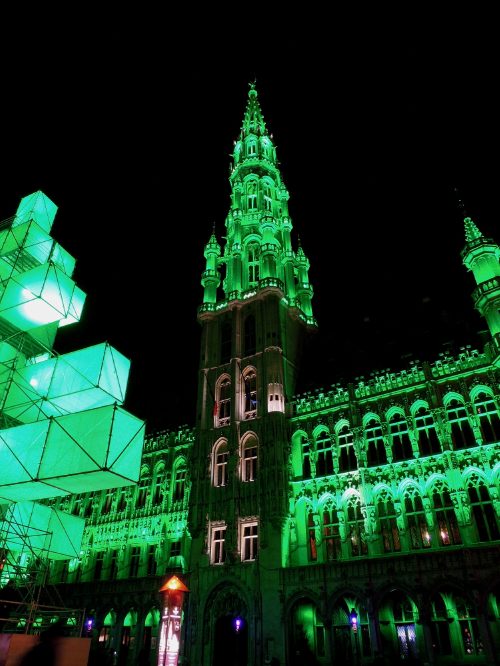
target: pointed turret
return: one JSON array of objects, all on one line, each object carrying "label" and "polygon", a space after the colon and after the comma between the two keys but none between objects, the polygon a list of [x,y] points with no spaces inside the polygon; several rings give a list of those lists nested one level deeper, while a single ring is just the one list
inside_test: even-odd
[{"label": "pointed turret", "polygon": [[[224,301],[247,300],[255,296],[263,289],[278,289],[286,298],[287,306],[298,309],[298,315],[307,325],[316,326],[311,307],[312,290],[307,275],[309,264],[303,253],[295,255],[291,241],[292,223],[288,213],[288,203],[289,195],[281,176],[272,137],[268,132],[259,101],[254,82],[249,87],[247,104],[238,140],[234,142],[233,161],[230,174],[231,194],[231,206],[226,221],[227,235],[222,254],[206,247],[207,267],[201,282],[205,288],[204,303],[199,313],[214,311],[219,281],[216,267],[227,264],[223,281]],[[212,258],[209,266],[207,251]],[[217,309],[225,307],[222,302]]]},{"label": "pointed turret", "polygon": [[254,83],[249,83],[250,89],[248,95],[248,100],[240,135],[240,141],[250,134],[263,135],[267,134],[267,131],[265,123],[258,98],[258,94]]},{"label": "pointed turret", "polygon": [[486,320],[493,339],[498,349],[500,330],[500,248],[493,240],[485,237],[471,218],[466,216],[464,220],[466,244],[461,254],[464,265],[472,272],[478,286],[473,292],[472,296],[476,308]]},{"label": "pointed turret", "polygon": [[206,261],[206,266],[205,270],[202,274],[201,283],[204,288],[204,303],[216,303],[217,289],[220,283],[220,274],[217,270],[217,261],[221,254],[221,248],[216,238],[214,229],[210,238],[205,247],[204,254]]}]

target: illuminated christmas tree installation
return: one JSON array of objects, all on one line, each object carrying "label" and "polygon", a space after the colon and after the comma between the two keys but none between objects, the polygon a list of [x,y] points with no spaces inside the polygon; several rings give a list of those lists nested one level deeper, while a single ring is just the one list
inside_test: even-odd
[{"label": "illuminated christmas tree installation", "polygon": [[[0,497],[4,520],[0,525],[0,547],[17,557],[25,550],[56,559],[75,557],[79,553],[84,520],[33,502],[37,500],[86,491],[131,485],[138,481],[144,436],[144,423],[120,407],[125,397],[130,362],[106,342],[60,356],[53,351],[53,344],[58,328],[80,320],[85,295],[72,279],[75,259],[49,236],[57,208],[41,191],[22,199],[15,216],[0,224],[0,433]],[[13,573],[7,565],[2,573],[4,577]]]}]

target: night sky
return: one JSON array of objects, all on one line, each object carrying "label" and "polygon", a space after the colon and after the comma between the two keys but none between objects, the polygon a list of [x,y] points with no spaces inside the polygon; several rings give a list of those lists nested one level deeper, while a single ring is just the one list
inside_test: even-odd
[{"label": "night sky", "polygon": [[249,81],[256,80],[264,116],[277,148],[284,180],[289,190],[295,248],[298,234],[311,263],[310,277],[315,291],[313,306],[320,328],[307,355],[299,390],[346,383],[376,370],[396,370],[467,344],[479,347],[484,323],[475,312],[470,297],[475,282],[462,265],[463,229],[454,187],[484,234],[500,242],[498,219],[499,161],[498,43],[472,31],[465,40],[460,30],[368,39],[352,24],[329,29],[301,23],[248,37],[248,28],[195,30],[188,22],[161,24],[144,13],[138,20],[133,15],[94,23],[89,16],[41,30],[35,19],[3,42],[0,219],[13,215],[21,197],[41,188],[59,207],[52,234],[77,260],[75,280],[88,295],[82,321],[59,332],[55,347],[60,353],[106,340],[133,360],[126,407],[147,421],[149,431],[194,423],[199,337],[196,309],[202,300],[203,249],[214,223],[220,240],[229,203],[228,171],[231,151],[243,118]]}]

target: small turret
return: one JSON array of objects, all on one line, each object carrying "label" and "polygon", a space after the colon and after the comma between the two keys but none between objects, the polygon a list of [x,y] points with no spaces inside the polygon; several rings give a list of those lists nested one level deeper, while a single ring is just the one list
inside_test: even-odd
[{"label": "small turret", "polygon": [[221,254],[221,248],[215,236],[215,229],[205,247],[204,254],[206,261],[206,267],[201,279],[201,283],[204,288],[204,303],[215,303],[217,298],[217,289],[220,284],[220,274],[217,270],[217,261]]},{"label": "small turret", "polygon": [[484,237],[476,225],[470,217],[464,217],[466,244],[461,254],[464,265],[472,272],[478,286],[473,292],[472,296],[476,308],[486,320],[493,339],[498,347],[500,330],[500,247],[491,239]]}]

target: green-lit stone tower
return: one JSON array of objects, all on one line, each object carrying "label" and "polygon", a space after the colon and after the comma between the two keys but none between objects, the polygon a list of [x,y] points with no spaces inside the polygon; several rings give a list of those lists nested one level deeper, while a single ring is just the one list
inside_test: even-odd
[{"label": "green-lit stone tower", "polygon": [[[300,246],[292,250],[288,197],[277,163],[274,145],[263,119],[255,87],[251,85],[240,135],[235,143],[230,175],[231,201],[222,247],[214,231],[205,247],[206,266],[202,276],[203,302],[197,315],[202,328],[195,427],[149,434],[145,442],[138,486],[99,491],[78,487],[78,494],[48,500],[53,509],[86,518],[81,550],[69,563],[55,562],[50,575],[70,607],[85,608],[93,623],[93,644],[113,649],[121,666],[164,666],[162,636],[158,629],[165,605],[157,592],[174,573],[188,586],[176,655],[195,666],[329,665],[370,666],[413,662],[435,666],[500,665],[500,366],[500,249],[466,216],[463,262],[477,282],[472,301],[487,323],[491,337],[482,350],[467,346],[394,372],[373,373],[371,378],[294,395],[302,342],[316,326],[311,307],[312,290],[308,278],[309,263]],[[19,392],[9,388],[7,420],[25,414]],[[19,371],[29,381],[34,367],[43,370],[43,362]],[[3,375],[10,382],[8,366]]]},{"label": "green-lit stone tower", "polygon": [[[281,176],[272,139],[264,121],[255,87],[251,85],[240,135],[235,142],[230,176],[231,203],[226,222],[225,246],[221,249],[214,232],[205,247],[206,269],[202,275],[204,297],[198,316],[202,329],[197,411],[199,436],[191,455],[192,488],[189,525],[192,538],[191,559],[191,609],[189,641],[193,663],[208,664],[217,660],[217,650],[226,650],[228,639],[236,652],[249,650],[248,663],[261,663],[271,649],[271,637],[280,636],[279,569],[283,560],[283,533],[288,512],[288,442],[286,413],[294,391],[303,334],[316,326],[311,307],[312,289],[308,279],[309,263],[301,247],[294,252],[291,239],[292,223],[288,213],[288,193]],[[230,623],[241,617],[242,629],[235,633]]]}]

